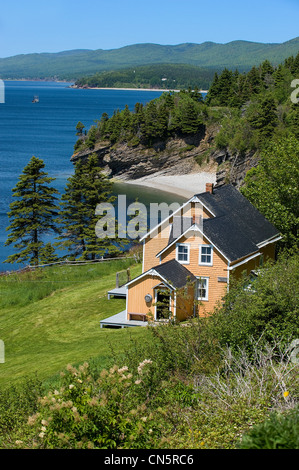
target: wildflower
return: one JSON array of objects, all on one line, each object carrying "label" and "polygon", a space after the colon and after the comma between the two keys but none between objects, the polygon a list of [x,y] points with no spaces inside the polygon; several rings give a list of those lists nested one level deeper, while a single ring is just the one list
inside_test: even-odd
[{"label": "wildflower", "polygon": [[41,422],[41,423],[43,426],[47,426],[49,424],[47,420],[43,419]]},{"label": "wildflower", "polygon": [[142,381],[143,380],[137,379],[135,382],[135,384],[139,385]]},{"label": "wildflower", "polygon": [[20,445],[24,442],[20,440],[18,440],[14,442],[18,445]]},{"label": "wildflower", "polygon": [[118,368],[116,365],[114,366],[113,367],[109,369],[110,374],[112,374],[113,375],[115,371],[119,369]]},{"label": "wildflower", "polygon": [[43,438],[45,434],[44,432],[41,432],[39,435],[40,438]]},{"label": "wildflower", "polygon": [[95,397],[93,397],[88,403],[88,405],[93,406],[97,405],[98,403],[98,399]]},{"label": "wildflower", "polygon": [[41,429],[41,431],[45,432],[46,431],[46,427],[44,426],[42,426]]},{"label": "wildflower", "polygon": [[71,383],[69,386],[69,389],[73,389],[74,387],[73,383],[72,385]]},{"label": "wildflower", "polygon": [[286,390],[283,394],[283,395],[286,399],[289,395],[289,392],[287,391]]},{"label": "wildflower", "polygon": [[30,425],[34,425],[39,415],[37,412],[36,414],[35,414],[31,416],[29,416],[28,420],[28,424]]},{"label": "wildflower", "polygon": [[120,374],[126,371],[128,371],[128,367],[126,366],[123,367],[119,369],[118,368],[118,373],[120,373]]},{"label": "wildflower", "polygon": [[138,374],[141,375],[146,364],[152,364],[152,361],[148,359],[145,359],[144,361],[140,363],[137,370],[138,370]]},{"label": "wildflower", "polygon": [[57,390],[55,390],[54,393],[54,395],[59,395],[59,391]]},{"label": "wildflower", "polygon": [[103,378],[108,374],[108,371],[105,369],[103,369],[100,374],[100,377]]}]

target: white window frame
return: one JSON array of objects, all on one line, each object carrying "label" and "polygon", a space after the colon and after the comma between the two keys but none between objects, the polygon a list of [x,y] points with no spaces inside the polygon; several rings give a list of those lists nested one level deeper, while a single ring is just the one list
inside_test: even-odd
[{"label": "white window frame", "polygon": [[[208,244],[200,244],[199,247],[199,265],[208,266],[213,266],[213,246]],[[202,250],[202,248],[210,248],[211,250],[211,254],[209,255],[205,254],[203,255]],[[202,256],[206,256],[211,256],[211,261],[209,262],[202,262]]]},{"label": "white window frame", "polygon": [[[202,277],[197,277],[197,286],[196,288],[197,300],[202,301],[208,301],[209,299],[209,277],[208,277],[200,276]],[[207,281],[206,282],[206,288],[205,286],[206,292],[206,296],[204,297],[200,297],[199,294],[199,284],[201,280]]]},{"label": "white window frame", "polygon": [[[177,243],[176,246],[176,259],[179,263],[184,264],[190,264],[190,244],[184,243]],[[180,247],[183,246],[185,248],[187,248],[187,261],[181,260],[179,260],[179,247]]]}]

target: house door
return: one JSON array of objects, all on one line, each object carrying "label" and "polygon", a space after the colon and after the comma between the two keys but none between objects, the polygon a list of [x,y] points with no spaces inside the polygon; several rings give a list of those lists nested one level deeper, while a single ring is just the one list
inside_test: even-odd
[{"label": "house door", "polygon": [[156,320],[169,319],[171,313],[170,308],[170,303],[171,299],[169,290],[164,289],[157,289],[155,298],[156,304],[156,313],[155,318]]}]

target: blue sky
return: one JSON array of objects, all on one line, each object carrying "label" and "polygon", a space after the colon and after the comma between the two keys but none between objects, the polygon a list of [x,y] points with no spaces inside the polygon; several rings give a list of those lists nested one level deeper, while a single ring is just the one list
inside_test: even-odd
[{"label": "blue sky", "polygon": [[137,43],[176,44],[188,42],[199,43],[209,41],[224,43],[239,39],[266,43],[283,42],[299,36],[299,0],[253,0],[246,2],[239,0],[214,0],[210,2],[199,0],[153,0],[149,1],[137,0],[55,0],[48,1],[25,0],[1,2],[0,15],[0,58],[18,54],[37,52],[55,52],[73,49],[113,49]]}]

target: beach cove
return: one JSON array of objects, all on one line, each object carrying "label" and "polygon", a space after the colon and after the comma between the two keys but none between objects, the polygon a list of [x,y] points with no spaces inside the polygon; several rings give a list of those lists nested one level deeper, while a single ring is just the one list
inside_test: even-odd
[{"label": "beach cove", "polygon": [[[76,125],[79,121],[83,122],[87,129],[105,112],[111,116],[116,108],[123,109],[126,104],[133,110],[136,102],[145,103],[160,96],[161,92],[154,90],[102,90],[74,89],[70,88],[71,83],[38,81],[12,80],[5,82],[5,103],[0,105],[0,120],[2,132],[0,147],[0,169],[1,196],[0,203],[0,271],[4,271],[21,268],[21,264],[11,265],[2,262],[14,251],[13,245],[6,246],[9,204],[13,201],[12,190],[15,186],[21,173],[33,155],[45,162],[45,171],[56,180],[52,184],[61,194],[64,190],[67,180],[73,173],[73,165],[70,161],[76,139]],[[211,182],[212,175],[199,172],[176,175],[163,172],[133,180],[115,180],[114,190],[115,194],[127,194],[128,205],[137,199],[147,205],[151,202],[182,203],[192,195],[201,191],[206,178]],[[35,94],[39,97],[39,103],[31,103]]]}]

